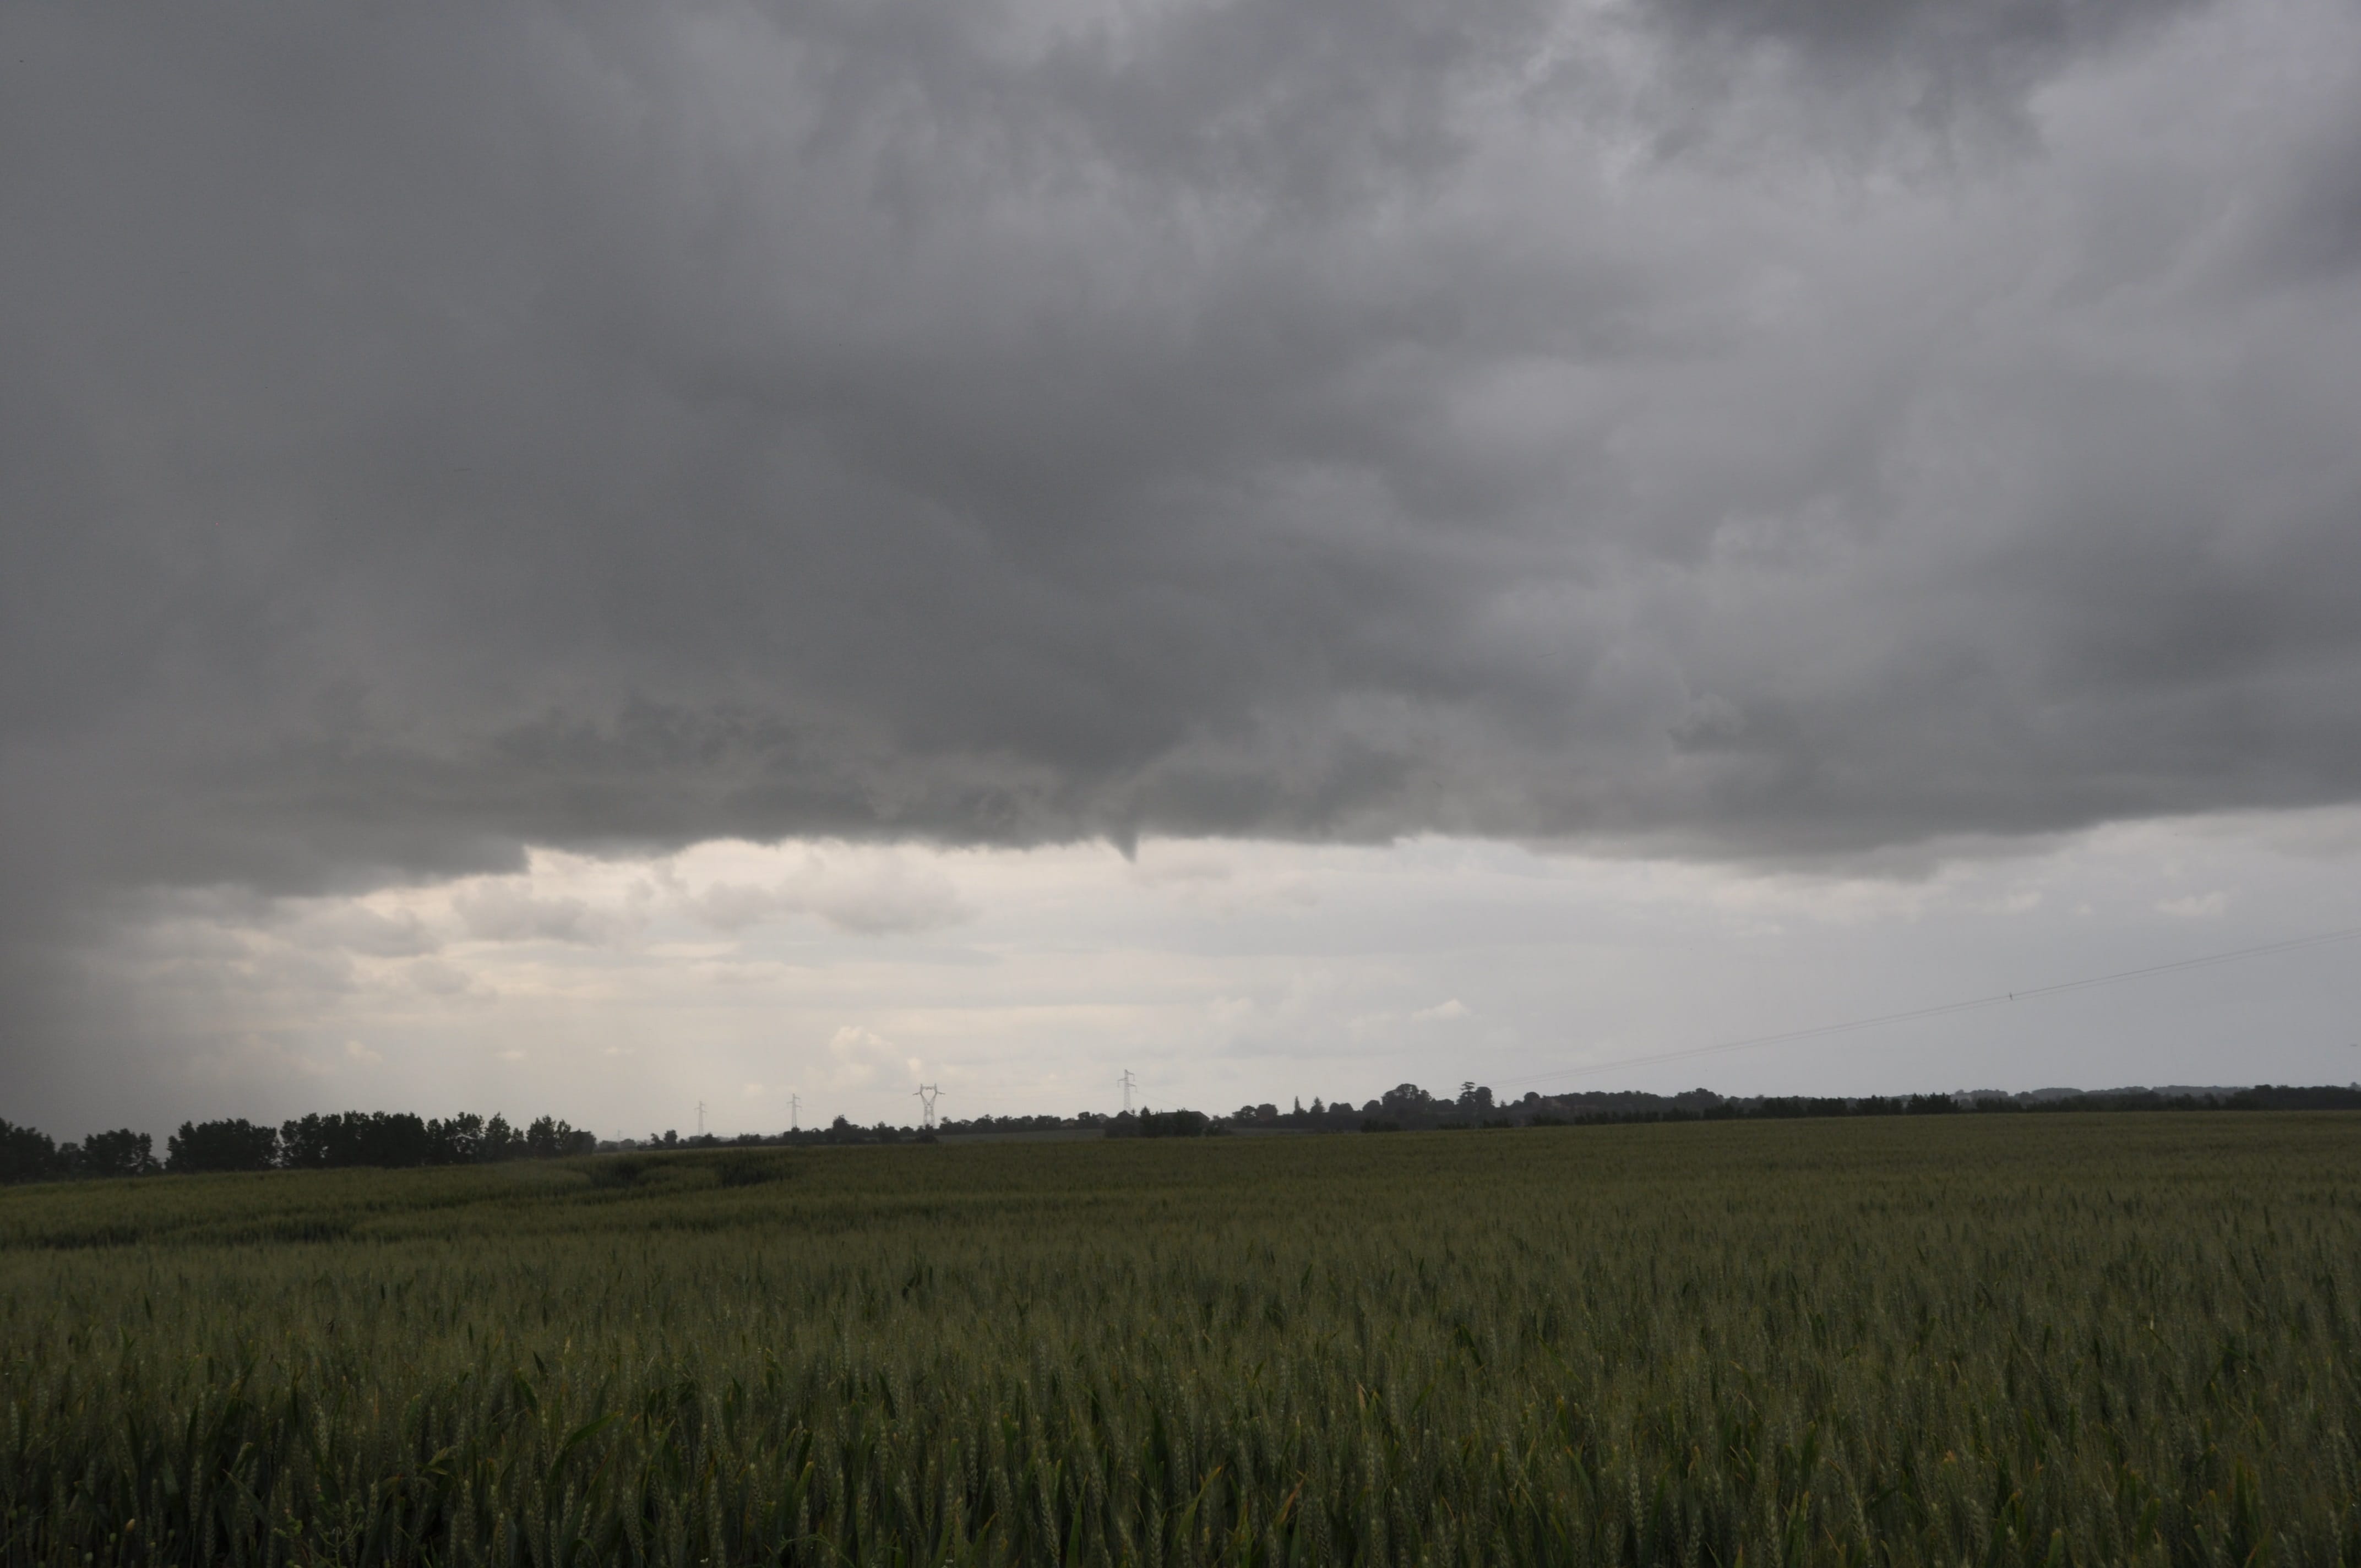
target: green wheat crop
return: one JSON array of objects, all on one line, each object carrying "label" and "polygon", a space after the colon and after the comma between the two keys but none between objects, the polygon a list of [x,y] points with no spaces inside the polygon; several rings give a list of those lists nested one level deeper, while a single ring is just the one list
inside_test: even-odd
[{"label": "green wheat crop", "polygon": [[394,1173],[357,1171],[99,1183],[0,1192],[0,1563],[2361,1563],[2361,1116],[2253,1114],[2010,1117],[801,1151]]}]

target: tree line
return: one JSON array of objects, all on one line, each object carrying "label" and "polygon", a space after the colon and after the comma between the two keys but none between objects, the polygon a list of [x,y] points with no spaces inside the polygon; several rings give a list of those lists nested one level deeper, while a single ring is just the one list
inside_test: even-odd
[{"label": "tree line", "polygon": [[1242,1106],[1222,1124],[1239,1131],[1376,1132],[1641,1124],[1672,1122],[2012,1113],[2079,1113],[2147,1111],[2361,1110],[2361,1086],[2259,1085],[2246,1089],[2000,1091],[1851,1096],[1724,1096],[1701,1087],[1668,1095],[1632,1091],[1530,1091],[1515,1101],[1498,1098],[1490,1088],[1467,1081],[1455,1094],[1433,1092],[1409,1082],[1357,1104],[1347,1099],[1296,1103],[1285,1112],[1273,1103]]},{"label": "tree line", "polygon": [[1370,1100],[1250,1104],[1225,1117],[1186,1109],[946,1120],[933,1129],[856,1124],[839,1115],[830,1125],[776,1133],[683,1137],[675,1131],[602,1146],[593,1134],[545,1114],[519,1128],[499,1114],[433,1120],[404,1113],[313,1113],[273,1126],[236,1119],[181,1124],[159,1161],[148,1135],[120,1128],[60,1145],[38,1130],[0,1120],[0,1182],[211,1172],[467,1165],[618,1151],[932,1142],[939,1136],[1080,1132],[1115,1138],[1199,1137],[1238,1132],[1382,1132],[1738,1120],[2006,1113],[2167,1111],[2361,1110],[2361,1086],[2257,1086],[2252,1089],[2060,1091],[1842,1097],[1771,1096],[1727,1097],[1701,1088],[1667,1095],[1631,1091],[1576,1091],[1506,1100],[1469,1080],[1454,1096],[1405,1082]]},{"label": "tree line", "polygon": [[273,1126],[239,1118],[184,1123],[168,1139],[164,1158],[157,1159],[149,1134],[123,1129],[92,1134],[79,1142],[60,1143],[36,1129],[0,1119],[0,1182],[243,1171],[469,1165],[595,1153],[596,1135],[545,1114],[519,1128],[499,1113],[488,1117],[467,1112],[446,1119],[425,1119],[411,1113],[356,1112],[313,1113]]}]

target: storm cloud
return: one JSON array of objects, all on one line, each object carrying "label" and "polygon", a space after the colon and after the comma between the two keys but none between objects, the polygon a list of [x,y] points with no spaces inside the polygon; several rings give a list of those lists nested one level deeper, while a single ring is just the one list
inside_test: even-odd
[{"label": "storm cloud", "polygon": [[802,835],[1002,844],[1195,834],[1370,841],[1428,831],[1760,860],[2361,796],[2361,19],[2334,4],[1475,3],[872,4],[6,7],[0,27],[0,864],[14,965],[114,895],[200,884],[302,894],[518,867],[528,844],[595,850]]}]

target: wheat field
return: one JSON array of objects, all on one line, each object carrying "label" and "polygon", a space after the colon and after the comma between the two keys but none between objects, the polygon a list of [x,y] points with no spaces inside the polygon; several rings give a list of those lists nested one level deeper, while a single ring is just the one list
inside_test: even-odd
[{"label": "wheat field", "polygon": [[721,1153],[445,1170],[294,1173],[90,1183],[0,1192],[0,1494],[9,1563],[2361,1563],[2361,1115],[2244,1114],[1990,1117]]}]

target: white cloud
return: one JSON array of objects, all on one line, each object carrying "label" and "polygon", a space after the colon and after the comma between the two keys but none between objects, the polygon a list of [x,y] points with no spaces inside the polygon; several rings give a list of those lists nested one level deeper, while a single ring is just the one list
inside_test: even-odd
[{"label": "white cloud", "polygon": [[803,873],[790,884],[793,902],[839,929],[867,936],[913,934],[946,927],[972,917],[972,913],[943,870],[899,851],[849,860],[840,855],[814,856]]},{"label": "white cloud", "polygon": [[829,1082],[838,1090],[871,1088],[899,1066],[914,1082],[922,1074],[922,1062],[906,1055],[892,1041],[863,1026],[843,1025],[832,1036],[827,1048],[835,1064]]},{"label": "white cloud", "polygon": [[583,899],[572,896],[539,896],[525,886],[504,881],[486,883],[457,894],[451,903],[471,936],[481,940],[503,942],[546,941],[590,945],[605,940],[614,932],[615,921],[594,911]]},{"label": "white cloud", "polygon": [[1417,1010],[1411,1014],[1411,1020],[1419,1022],[1445,1022],[1457,1020],[1467,1016],[1471,1010],[1456,998],[1451,998],[1436,1004]]},{"label": "white cloud", "polygon": [[319,907],[316,903],[308,918],[300,922],[294,934],[298,941],[368,957],[401,958],[431,954],[440,948],[441,941],[413,910],[402,909],[384,914],[364,903]]},{"label": "white cloud", "polygon": [[[777,880],[767,883],[716,879],[685,902],[691,917],[714,929],[736,933],[796,913],[810,914],[834,929],[873,937],[918,934],[971,919],[976,914],[936,861],[888,846],[808,845]],[[757,851],[750,858],[776,860]]]},{"label": "white cloud", "polygon": [[465,995],[478,989],[476,980],[467,970],[439,958],[424,958],[410,962],[402,971],[414,989],[433,995],[451,997]]},{"label": "white cloud", "polygon": [[1206,845],[1187,841],[1137,846],[1130,867],[1132,879],[1148,885],[1219,883],[1230,881],[1234,873],[1229,857]]},{"label": "white cloud", "polygon": [[726,932],[737,932],[785,913],[792,906],[779,889],[741,883],[716,882],[687,901],[687,907],[700,923]]},{"label": "white cloud", "polygon": [[2156,906],[2160,913],[2184,919],[2213,919],[2221,917],[2226,911],[2226,901],[2224,894],[2217,890],[2201,894],[2190,894],[2158,902]]},{"label": "white cloud", "polygon": [[357,1040],[349,1039],[345,1042],[345,1052],[351,1060],[361,1065],[374,1065],[382,1063],[384,1058],[380,1053],[367,1047]]}]

